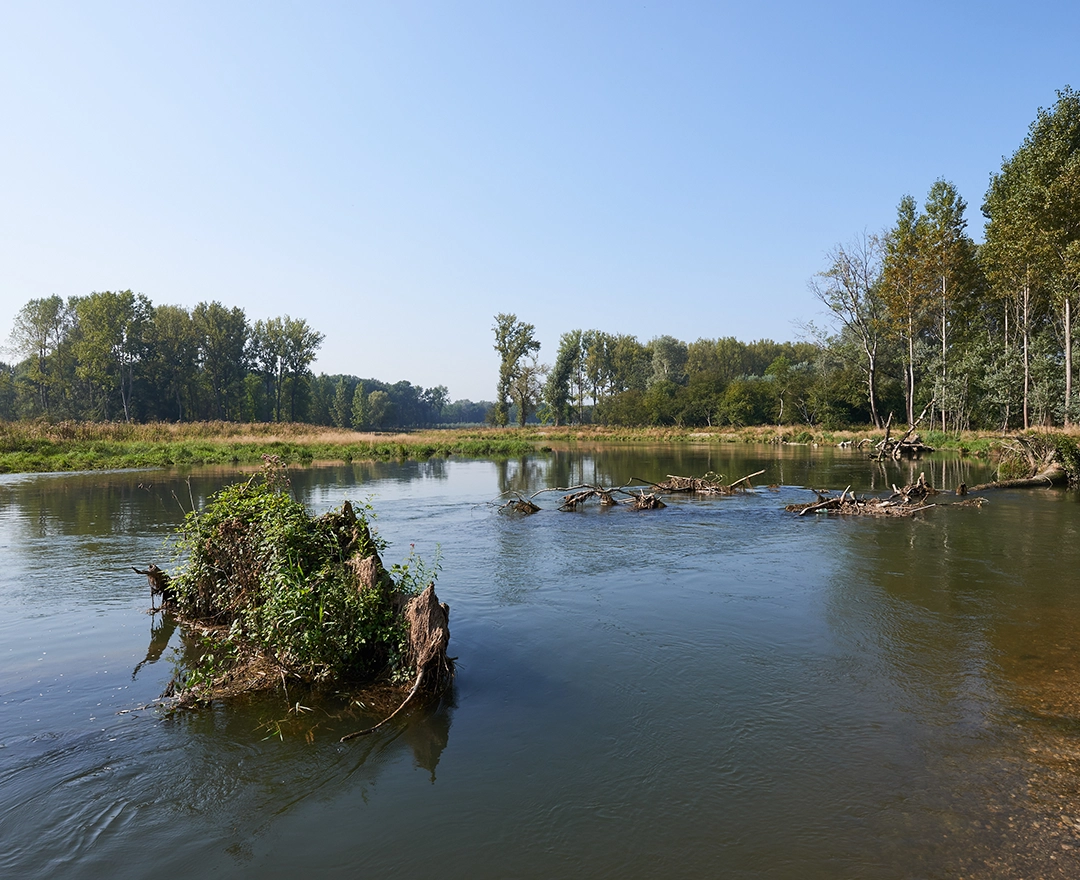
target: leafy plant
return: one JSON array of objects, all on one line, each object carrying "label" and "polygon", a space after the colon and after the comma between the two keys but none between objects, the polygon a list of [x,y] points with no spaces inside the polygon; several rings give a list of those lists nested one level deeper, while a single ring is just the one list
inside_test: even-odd
[{"label": "leafy plant", "polygon": [[172,579],[173,602],[180,616],[218,633],[184,683],[205,691],[224,676],[240,674],[238,659],[268,661],[279,670],[309,682],[346,679],[363,680],[385,673],[395,678],[411,674],[404,664],[408,630],[399,612],[406,599],[414,595],[437,576],[438,562],[429,567],[413,553],[389,573],[383,568],[379,554],[387,545],[369,530],[370,507],[345,503],[341,508],[315,518],[288,494],[288,479],[280,460],[268,455],[263,476],[227,487],[212,497],[203,509],[187,515],[178,537],[177,551],[182,561]]}]

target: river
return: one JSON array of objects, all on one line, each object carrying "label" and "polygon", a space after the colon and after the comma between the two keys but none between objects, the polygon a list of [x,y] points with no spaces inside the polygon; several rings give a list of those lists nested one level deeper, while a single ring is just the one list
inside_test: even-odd
[{"label": "river", "polygon": [[[507,462],[447,459],[292,470],[292,492],[318,513],[349,500],[371,500],[389,565],[415,550],[427,560],[441,554],[438,595],[451,606],[451,652],[459,671],[449,697],[358,741],[337,742],[378,717],[347,694],[320,697],[280,693],[194,712],[169,713],[151,705],[172,679],[181,634],[148,610],[148,585],[130,566],[168,565],[168,539],[185,512],[237,474],[228,470],[0,476],[0,876],[7,877],[589,877],[863,878],[1080,876],[1080,690],[1080,496],[1064,489],[994,492],[982,508],[936,507],[911,519],[796,517],[783,506],[814,499],[807,486],[880,493],[919,474],[947,489],[988,479],[984,465],[951,457],[883,468],[855,452],[835,449],[686,445],[565,450]],[[541,512],[528,518],[500,514],[490,502],[506,491],[720,472],[730,480],[761,469],[752,493],[712,498],[670,497],[664,510],[600,509],[558,513],[555,494],[540,495]]]}]

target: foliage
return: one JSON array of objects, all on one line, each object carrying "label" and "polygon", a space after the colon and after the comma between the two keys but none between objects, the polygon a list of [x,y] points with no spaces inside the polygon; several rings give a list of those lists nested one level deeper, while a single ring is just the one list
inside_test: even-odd
[{"label": "foliage", "polygon": [[214,677],[206,665],[219,663],[224,651],[237,656],[261,656],[290,674],[310,682],[343,679],[368,679],[384,672],[409,673],[403,668],[407,631],[394,604],[420,591],[415,571],[430,579],[436,572],[413,559],[397,569],[398,580],[380,568],[374,583],[362,584],[356,573],[356,561],[377,556],[386,545],[369,530],[370,507],[357,510],[349,504],[316,518],[288,494],[288,481],[280,462],[268,457],[262,478],[234,484],[213,495],[202,510],[189,513],[179,533],[177,551],[182,561],[171,582],[179,616],[227,634],[199,665],[203,679]]},{"label": "foliage", "polygon": [[[500,313],[495,316],[495,324],[492,329],[495,335],[495,349],[500,355],[499,377],[493,419],[497,426],[508,425],[510,399],[517,392],[519,406],[523,414],[519,417],[520,423],[524,425],[527,410],[539,386],[530,382],[514,385],[521,377],[528,357],[539,351],[540,343],[535,338],[535,325],[519,321],[516,315]],[[524,405],[520,404],[524,394]],[[534,369],[531,375],[537,375]]]}]

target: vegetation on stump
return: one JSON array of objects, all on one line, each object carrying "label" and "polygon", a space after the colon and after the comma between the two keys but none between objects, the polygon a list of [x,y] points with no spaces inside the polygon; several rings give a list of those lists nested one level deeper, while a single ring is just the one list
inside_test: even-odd
[{"label": "vegetation on stump", "polygon": [[[201,661],[178,682],[181,701],[195,702],[229,694],[274,687],[287,677],[314,685],[346,682],[367,683],[384,677],[396,682],[420,679],[430,691],[445,688],[454,670],[446,654],[448,608],[435,600],[431,582],[435,572],[413,556],[387,572],[379,555],[387,545],[368,528],[369,508],[356,509],[348,500],[339,508],[316,518],[289,495],[284,467],[268,457],[262,479],[255,477],[219,491],[202,510],[189,513],[179,533],[178,551],[183,560],[164,590],[165,606],[190,627],[204,632],[206,647]],[[440,619],[421,628],[412,626],[420,610],[433,604],[443,612]]]}]

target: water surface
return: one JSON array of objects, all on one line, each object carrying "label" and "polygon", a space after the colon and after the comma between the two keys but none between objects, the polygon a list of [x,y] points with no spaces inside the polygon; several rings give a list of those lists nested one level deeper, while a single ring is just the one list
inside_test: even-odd
[{"label": "water surface", "polygon": [[[303,703],[284,693],[173,717],[145,708],[168,685],[180,636],[149,615],[147,586],[129,567],[168,561],[165,543],[184,511],[236,475],[209,471],[183,476],[159,472],[0,476],[0,876],[141,877],[171,871],[238,876],[653,877],[838,878],[1080,876],[1080,801],[1074,776],[1080,733],[1077,699],[1080,547],[1077,496],[1064,490],[999,492],[982,509],[936,508],[913,520],[794,517],[783,505],[813,499],[806,486],[876,492],[925,474],[938,487],[987,479],[978,465],[955,459],[884,468],[843,450],[667,446],[559,453],[503,462],[436,460],[294,471],[293,492],[317,511],[370,497],[391,564],[415,549],[429,560],[441,548],[440,598],[451,604],[451,653],[460,658],[456,686],[445,701],[360,741],[336,742],[377,717],[345,696]],[[556,495],[540,496],[543,512],[527,518],[502,515],[489,503],[503,492],[716,471],[732,479],[763,468],[754,492],[728,498],[673,498],[663,511],[601,510],[559,514]]]}]

